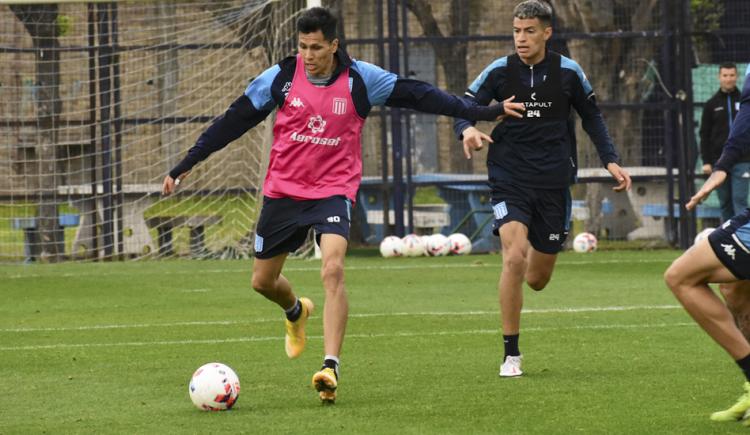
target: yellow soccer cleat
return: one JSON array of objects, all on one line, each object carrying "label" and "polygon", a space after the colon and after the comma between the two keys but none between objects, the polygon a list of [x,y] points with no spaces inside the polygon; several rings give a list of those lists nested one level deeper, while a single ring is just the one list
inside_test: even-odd
[{"label": "yellow soccer cleat", "polygon": [[312,379],[313,386],[319,393],[320,400],[325,404],[333,404],[336,398],[337,380],[337,376],[334,369],[326,367],[315,373]]},{"label": "yellow soccer cleat", "polygon": [[732,407],[722,411],[714,412],[709,418],[714,421],[736,421],[742,419],[745,414],[750,408],[750,382],[745,382],[744,387],[745,392]]},{"label": "yellow soccer cleat", "polygon": [[305,327],[306,323],[314,308],[314,305],[310,299],[303,297],[299,298],[302,311],[299,318],[293,322],[286,320],[285,350],[289,358],[297,358],[304,350],[306,342]]}]

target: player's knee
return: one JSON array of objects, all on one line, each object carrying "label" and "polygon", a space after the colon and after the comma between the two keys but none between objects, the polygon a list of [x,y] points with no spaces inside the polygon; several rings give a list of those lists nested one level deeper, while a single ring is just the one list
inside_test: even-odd
[{"label": "player's knee", "polygon": [[344,272],[344,267],[343,262],[335,261],[328,261],[321,267],[321,279],[325,282],[337,282],[343,280]]},{"label": "player's knee", "polygon": [[535,274],[527,274],[526,279],[527,285],[534,290],[539,291],[544,289],[549,282],[551,277],[549,275]]},{"label": "player's knee", "polygon": [[255,273],[252,276],[251,281],[251,285],[254,290],[259,293],[265,294],[274,290],[275,284],[275,280],[273,277]]},{"label": "player's knee", "polygon": [[677,267],[673,263],[666,271],[663,276],[663,278],[667,286],[675,293],[679,290],[683,280],[682,275]]},{"label": "player's knee", "polygon": [[522,270],[525,266],[526,262],[526,258],[525,253],[520,249],[516,249],[513,248],[509,249],[503,249],[503,266],[505,269],[516,270]]}]

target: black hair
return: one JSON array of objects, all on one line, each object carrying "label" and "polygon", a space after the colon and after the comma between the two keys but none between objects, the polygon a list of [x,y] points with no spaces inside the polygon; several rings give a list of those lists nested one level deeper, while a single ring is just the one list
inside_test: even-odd
[{"label": "black hair", "polygon": [[528,0],[520,3],[516,6],[513,13],[515,18],[524,19],[538,18],[542,25],[547,27],[551,26],[553,12],[551,7],[545,2],[537,0]]},{"label": "black hair", "polygon": [[721,71],[721,69],[732,69],[737,70],[737,67],[735,63],[731,62],[722,62],[719,67],[719,71]]},{"label": "black hair", "polygon": [[319,30],[323,33],[325,39],[330,42],[337,38],[337,19],[328,9],[320,7],[315,7],[307,10],[298,18],[296,26],[299,33],[305,33],[303,34],[313,33]]}]

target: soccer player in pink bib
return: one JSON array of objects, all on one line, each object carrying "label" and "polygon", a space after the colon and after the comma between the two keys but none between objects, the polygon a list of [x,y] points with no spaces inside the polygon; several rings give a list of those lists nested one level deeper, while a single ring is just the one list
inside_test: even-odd
[{"label": "soccer player in pink bib", "polygon": [[314,228],[322,253],[321,277],[326,297],[323,316],[325,358],[321,370],[314,374],[312,382],[322,402],[335,402],[339,375],[338,367],[348,314],[348,304],[344,281],[344,258],[348,243],[352,207],[361,181],[361,134],[365,119],[373,106],[380,105],[409,108],[425,112],[476,120],[497,120],[501,115],[520,116],[523,105],[507,102],[490,107],[472,105],[427,83],[399,77],[372,64],[352,59],[340,48],[336,33],[336,18],[325,8],[310,8],[297,20],[298,54],[283,60],[256,77],[229,109],[202,134],[186,156],[163,180],[163,194],[169,195],[196,164],[222,148],[262,121],[278,107],[269,165],[263,188],[263,204],[256,231],[252,286],[260,294],[279,305],[286,313],[285,350],[290,359],[298,357],[306,347],[305,324],[314,307],[310,299],[297,296],[288,280],[281,273],[288,254],[301,247],[310,228]]}]

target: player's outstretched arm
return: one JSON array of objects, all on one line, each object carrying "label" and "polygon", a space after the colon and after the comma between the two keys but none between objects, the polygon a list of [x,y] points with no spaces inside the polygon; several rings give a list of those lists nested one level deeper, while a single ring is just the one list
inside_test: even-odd
[{"label": "player's outstretched arm", "polygon": [[416,80],[399,78],[394,84],[393,90],[385,103],[387,106],[409,108],[423,112],[443,115],[475,121],[492,121],[501,119],[505,115],[510,116],[521,117],[525,108],[522,103],[513,103],[512,100],[489,106],[478,105],[456,96],[443,91],[436,87],[425,82]]},{"label": "player's outstretched arm", "polygon": [[689,201],[686,205],[687,210],[693,210],[697,205],[701,203],[708,197],[710,193],[725,181],[727,176],[726,172],[722,170],[715,170],[705,182],[701,188]]},{"label": "player's outstretched arm", "polygon": [[740,109],[735,119],[727,141],[724,146],[720,157],[714,166],[712,174],[705,182],[701,188],[690,200],[686,205],[687,210],[691,210],[703,201],[712,191],[726,180],[728,171],[738,162],[742,155],[750,152],[750,66],[748,66],[744,87],[742,92]]}]

